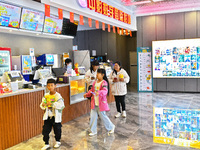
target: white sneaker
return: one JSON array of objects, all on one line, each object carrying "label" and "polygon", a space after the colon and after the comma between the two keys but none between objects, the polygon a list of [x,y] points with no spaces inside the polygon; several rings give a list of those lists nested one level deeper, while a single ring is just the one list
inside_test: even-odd
[{"label": "white sneaker", "polygon": [[116,116],[115,114],[115,118],[117,118],[121,116],[121,113],[118,112]]},{"label": "white sneaker", "polygon": [[95,133],[91,132],[90,134],[89,132],[89,136],[93,136],[97,134],[97,132]]},{"label": "white sneaker", "polygon": [[58,142],[58,140],[54,146],[54,148],[59,148],[61,146],[61,142]]},{"label": "white sneaker", "polygon": [[40,149],[42,150],[46,150],[51,147],[49,146],[51,145],[46,145],[42,148]]},{"label": "white sneaker", "polygon": [[122,117],[125,118],[126,118],[126,111],[122,111]]},{"label": "white sneaker", "polygon": [[109,131],[109,135],[110,134],[114,133],[115,129],[115,124],[113,128],[113,129]]}]

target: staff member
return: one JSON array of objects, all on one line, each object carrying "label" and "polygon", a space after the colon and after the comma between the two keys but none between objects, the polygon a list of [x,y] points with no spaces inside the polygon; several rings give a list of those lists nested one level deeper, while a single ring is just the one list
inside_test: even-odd
[{"label": "staff member", "polygon": [[86,72],[85,76],[86,82],[88,86],[88,90],[90,90],[93,84],[93,83],[96,79],[97,71],[99,67],[99,62],[96,60],[92,62],[91,65],[90,69]]},{"label": "staff member", "polygon": [[[118,113],[114,116],[117,118],[121,116],[125,118],[126,116],[125,100],[125,96],[127,93],[127,85],[125,85],[129,82],[130,78],[126,71],[123,68],[122,70],[121,64],[118,60],[114,65],[114,69],[112,73],[110,75],[110,81],[112,85],[112,94],[114,95],[116,104],[117,111]],[[122,113],[121,110],[121,106],[122,108]]]},{"label": "staff member", "polygon": [[63,68],[63,73],[64,75],[71,74],[72,68],[72,60],[67,58],[65,61],[65,66]]}]

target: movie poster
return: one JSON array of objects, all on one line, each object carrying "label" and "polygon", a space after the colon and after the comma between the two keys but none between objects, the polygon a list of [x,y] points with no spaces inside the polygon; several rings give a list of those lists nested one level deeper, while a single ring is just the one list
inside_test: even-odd
[{"label": "movie poster", "polygon": [[165,108],[155,108],[154,106],[153,115],[154,129],[153,138],[155,143],[171,144],[174,145],[183,146],[187,147],[200,148],[200,110],[181,109]]},{"label": "movie poster", "polygon": [[156,78],[174,78],[178,77],[179,78],[199,78],[200,76],[200,39],[186,39],[182,40],[178,40],[160,41],[153,41],[152,59],[153,63],[153,77]]}]

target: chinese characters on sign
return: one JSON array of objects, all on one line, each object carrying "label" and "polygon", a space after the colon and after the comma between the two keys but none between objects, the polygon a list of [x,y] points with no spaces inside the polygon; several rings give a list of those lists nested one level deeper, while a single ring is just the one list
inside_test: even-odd
[{"label": "chinese characters on sign", "polygon": [[88,5],[87,7],[91,10],[95,10],[95,12],[102,14],[111,18],[113,18],[120,21],[125,23],[127,24],[131,24],[131,15],[128,14],[122,11],[99,0],[87,0]]}]

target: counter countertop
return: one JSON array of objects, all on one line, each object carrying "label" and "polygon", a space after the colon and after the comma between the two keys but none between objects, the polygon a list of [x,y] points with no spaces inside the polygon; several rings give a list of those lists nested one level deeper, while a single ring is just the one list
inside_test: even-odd
[{"label": "counter countertop", "polygon": [[[41,91],[41,90],[45,90],[46,87],[38,87],[40,88],[32,89],[21,89],[17,91],[9,93],[0,94],[0,98],[2,98],[12,96],[23,94],[34,92]],[[57,84],[57,87],[60,87],[69,86],[69,84]]]}]

